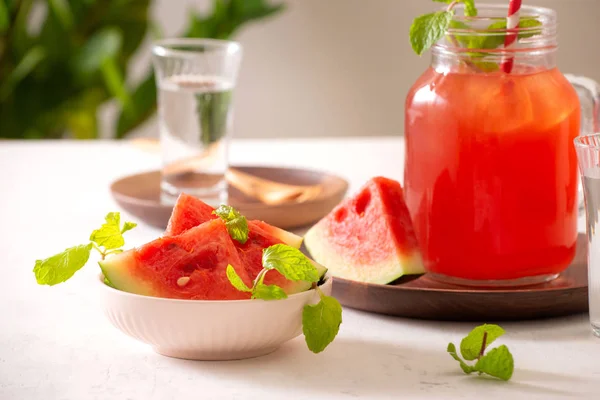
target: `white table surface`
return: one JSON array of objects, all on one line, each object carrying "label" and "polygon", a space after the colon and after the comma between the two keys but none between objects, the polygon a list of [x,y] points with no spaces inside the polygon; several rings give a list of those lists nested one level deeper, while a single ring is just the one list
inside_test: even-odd
[{"label": "white table surface", "polygon": [[[53,287],[37,286],[32,271],[35,260],[87,240],[90,230],[101,223],[106,212],[118,209],[108,191],[109,182],[122,175],[159,167],[158,156],[141,151],[124,142],[0,142],[0,361],[0,400],[105,399],[328,399],[470,398],[507,399],[600,398],[600,339],[591,336],[587,315],[540,321],[503,324],[508,333],[501,339],[514,353],[516,368],[512,381],[505,382],[464,375],[445,351],[448,341],[456,342],[475,325],[470,323],[447,323],[387,317],[345,309],[339,337],[326,351],[316,356],[307,350],[301,336],[270,355],[252,360],[228,362],[197,362],[172,359],[155,354],[150,348],[123,335],[109,324],[99,312],[94,291],[95,267],[91,263],[67,283]],[[376,174],[402,178],[403,148],[401,139],[367,139],[279,140],[235,141],[231,153],[232,162],[312,167],[337,172],[351,181],[351,191]],[[142,225],[128,236],[128,245],[137,245],[157,237],[160,231]]]}]

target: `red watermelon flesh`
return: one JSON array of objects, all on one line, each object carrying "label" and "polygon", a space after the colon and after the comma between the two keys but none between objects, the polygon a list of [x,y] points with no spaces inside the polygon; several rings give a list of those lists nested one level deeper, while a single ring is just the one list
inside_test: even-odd
[{"label": "red watermelon flesh", "polygon": [[173,209],[171,216],[169,220],[165,235],[170,236],[178,235],[194,227],[212,219],[219,218],[211,212],[215,209],[197,198],[188,194],[182,193],[178,198],[176,204]]},{"label": "red watermelon flesh", "polygon": [[[262,230],[257,224],[249,230],[248,239],[245,244],[235,243],[240,257],[247,270],[249,276],[255,279],[263,268],[262,261],[263,249],[273,245],[283,243],[280,239],[269,234],[269,232]],[[274,284],[282,288],[288,294],[298,293],[307,290],[311,287],[311,283],[303,281],[291,281],[287,279],[277,271],[271,270],[265,276],[264,284],[270,285]],[[319,265],[315,265],[321,277],[327,270]]]},{"label": "red watermelon flesh", "polygon": [[111,257],[100,263],[104,274],[115,288],[125,291],[150,296],[183,299],[206,300],[225,300],[248,299],[250,294],[239,291],[232,286],[226,275],[226,268],[229,263],[234,267],[237,273],[248,286],[252,286],[252,282],[234,244],[224,224],[219,218],[190,229],[179,235],[160,238],[140,247]]},{"label": "red watermelon flesh", "polygon": [[[233,242],[238,251],[242,264],[245,268],[249,276],[253,281],[262,269],[262,250],[272,245],[284,243],[298,249],[302,243],[302,238],[290,232],[278,228],[259,220],[252,220],[247,222],[249,230],[247,243],[243,244],[233,240]],[[176,235],[217,216],[211,213],[214,209],[197,198],[182,193],[176,203],[165,235]],[[271,271],[266,274],[265,284],[275,284],[279,286],[288,294],[296,293],[310,288],[310,283],[289,281],[276,271]],[[322,266],[316,265],[321,275],[327,271]]]},{"label": "red watermelon flesh", "polygon": [[326,265],[333,276],[364,282],[386,284],[406,274],[419,274],[424,272],[423,264],[416,237],[408,209],[405,203],[402,188],[399,182],[383,177],[376,177],[367,182],[354,197],[348,199],[339,205],[307,232],[304,239],[305,244],[311,254],[318,263]]},{"label": "red watermelon flesh", "polygon": [[[178,235],[187,230],[203,223],[209,220],[218,218],[213,212],[214,208],[195,197],[183,193],[179,197],[175,205],[166,230],[164,235],[169,236]],[[302,242],[302,238],[292,233],[273,226],[259,220],[252,220],[247,222],[250,231],[258,228],[272,236],[277,238],[282,242],[296,248],[300,248]]]}]

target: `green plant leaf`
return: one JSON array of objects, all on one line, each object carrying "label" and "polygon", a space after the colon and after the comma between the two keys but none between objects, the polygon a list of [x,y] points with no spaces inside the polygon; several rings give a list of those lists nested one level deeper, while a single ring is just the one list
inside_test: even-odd
[{"label": "green plant leaf", "polygon": [[248,236],[248,226],[246,218],[242,215],[233,207],[226,205],[221,205],[212,213],[218,216],[224,221],[229,234],[230,234],[231,238],[242,244],[246,243]]},{"label": "green plant leaf", "polygon": [[100,73],[107,60],[113,60],[117,58],[121,49],[122,43],[122,34],[117,28],[109,27],[100,30],[93,35],[73,56],[71,63],[71,67],[76,76],[84,79],[88,78],[92,75]]},{"label": "green plant leaf", "polygon": [[95,139],[98,135],[96,109],[94,108],[80,108],[76,109],[72,109],[67,116],[66,121],[68,129],[76,139]]},{"label": "green plant leaf", "polygon": [[108,6],[104,20],[104,23],[109,26],[113,26],[119,29],[123,36],[123,42],[121,51],[125,61],[135,53],[145,38],[149,27],[152,23],[149,9],[150,4],[150,0],[127,0],[125,1],[112,1]]},{"label": "green plant leaf", "polygon": [[128,231],[137,227],[137,223],[130,222],[126,221],[128,222],[125,222],[121,230],[121,232],[122,234]]},{"label": "green plant leaf", "polygon": [[28,24],[30,11],[34,1],[32,0],[22,0],[19,4],[12,31],[12,40],[11,47],[17,58],[18,59],[31,49],[33,45],[32,40],[28,32]]},{"label": "green plant leaf", "polygon": [[339,302],[335,298],[321,294],[321,298],[320,302],[314,305],[305,305],[303,309],[302,318],[303,333],[308,347],[312,352],[317,353],[321,352],[335,339],[342,321],[342,308]]},{"label": "green plant leaf", "polygon": [[453,343],[449,343],[447,347],[447,352],[457,361],[458,361],[460,366],[464,373],[469,374],[475,371],[475,369],[471,366],[467,365],[460,357],[457,353],[455,345]]},{"label": "green plant leaf", "polygon": [[273,285],[267,285],[260,283],[255,286],[252,295],[252,299],[272,300],[276,300],[283,299],[287,298],[287,294],[279,286]]},{"label": "green plant leaf", "polygon": [[96,89],[91,89],[84,92],[79,96],[73,98],[72,100],[57,108],[54,112],[60,114],[62,118],[66,121],[67,128],[74,138],[79,139],[94,139],[98,137],[98,123],[97,116],[98,108],[106,98],[104,91]]},{"label": "green plant leaf", "polygon": [[226,275],[230,283],[238,290],[244,292],[250,292],[252,291],[243,281],[239,276],[232,265],[228,264],[226,268]]},{"label": "green plant leaf", "polygon": [[[500,31],[503,31],[507,29],[507,24],[505,19],[491,24],[487,28],[488,31],[499,30],[498,34],[494,35],[489,34],[473,39],[471,48],[488,49],[494,49],[504,45],[506,33]],[[532,17],[522,17],[519,22],[519,28],[534,28],[539,27],[543,24],[538,20]],[[519,33],[518,39],[528,38],[540,33],[541,33],[541,27],[539,31],[535,29]]]},{"label": "green plant leaf", "polygon": [[104,81],[108,90],[119,102],[125,113],[133,114],[131,97],[126,86],[124,77],[120,71],[117,62],[115,58],[111,57],[104,60],[101,67],[101,70]]},{"label": "green plant leaf", "polygon": [[8,29],[9,28],[10,20],[9,11],[6,3],[5,0],[0,0],[0,34],[1,34],[5,33]]},{"label": "green plant leaf", "polygon": [[157,92],[154,74],[151,72],[133,91],[130,96],[131,100],[131,112],[125,112],[125,108],[121,108],[115,129],[117,138],[122,138],[139,126],[151,116],[156,109],[157,103]]},{"label": "green plant leaf", "polygon": [[480,356],[484,335],[486,336],[485,348],[483,350],[488,347],[499,337],[505,333],[504,329],[497,325],[491,324],[485,324],[475,328],[461,341],[460,348],[461,353],[464,359],[469,361],[477,359]]},{"label": "green plant leaf", "polygon": [[186,30],[185,36],[190,37],[206,37],[222,39],[228,39],[243,25],[253,20],[262,19],[275,14],[283,10],[285,6],[282,4],[272,5],[263,0],[213,0],[213,13],[205,17],[199,14],[193,14],[190,19],[189,27]]},{"label": "green plant leaf", "polygon": [[[465,33],[461,33],[453,36],[460,45],[465,48],[471,48],[472,46],[471,44],[474,37],[476,39],[478,38],[475,36],[469,35]],[[460,21],[455,20],[451,20],[449,24],[449,28],[455,30],[471,30],[472,28],[468,25]]]},{"label": "green plant leaf", "polygon": [[51,10],[56,16],[62,25],[64,29],[68,31],[73,25],[73,20],[74,18],[72,13],[71,8],[67,0],[48,0],[48,4]]},{"label": "green plant leaf", "polygon": [[508,381],[512,376],[514,369],[514,360],[512,355],[505,345],[502,345],[491,350],[480,359],[477,362],[474,367],[475,370],[481,373],[485,373],[503,380]]},{"label": "green plant leaf", "polygon": [[298,281],[317,282],[320,278],[317,270],[307,257],[298,249],[284,244],[276,244],[264,249],[263,248],[262,264],[264,269],[275,269],[287,279],[294,281]]},{"label": "green plant leaf", "polygon": [[30,49],[16,66],[0,85],[0,100],[5,100],[11,93],[17,85],[20,82],[38,66],[46,56],[44,49],[39,46],[37,46]]},{"label": "green plant leaf", "polygon": [[[457,0],[460,2],[464,4],[464,5],[465,10],[464,11],[466,16],[477,16],[478,11],[474,3],[474,0]],[[439,2],[447,4],[451,4],[456,0],[432,0],[435,2]]]},{"label": "green plant leaf", "polygon": [[55,255],[44,260],[36,260],[33,271],[35,275],[37,283],[41,285],[55,285],[69,279],[80,269],[86,264],[89,258],[92,247],[92,244],[82,245],[69,248]]},{"label": "green plant leaf", "polygon": [[410,39],[411,45],[416,54],[421,55],[424,51],[428,49],[436,42],[443,37],[453,17],[454,13],[451,11],[440,11],[434,13],[426,14],[415,18],[410,28]]},{"label": "green plant leaf", "polygon": [[[135,224],[127,221],[122,229],[120,225],[120,212],[111,212],[106,215],[105,220],[106,222],[98,229],[94,230],[90,236],[90,241],[94,242],[97,245],[103,247],[107,250],[117,249],[123,246],[124,244],[123,232],[132,229]],[[124,229],[126,225],[129,229]]]}]

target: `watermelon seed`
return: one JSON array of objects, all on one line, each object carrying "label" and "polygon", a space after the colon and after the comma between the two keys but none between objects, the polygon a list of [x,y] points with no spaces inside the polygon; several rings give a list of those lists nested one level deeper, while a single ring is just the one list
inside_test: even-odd
[{"label": "watermelon seed", "polygon": [[185,277],[180,277],[177,281],[177,285],[180,287],[185,287],[183,286],[187,285],[190,280],[190,277],[184,276]]}]

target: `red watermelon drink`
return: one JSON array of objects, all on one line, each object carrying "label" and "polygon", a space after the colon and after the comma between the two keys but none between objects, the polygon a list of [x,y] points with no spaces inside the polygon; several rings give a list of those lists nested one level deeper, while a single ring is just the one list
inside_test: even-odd
[{"label": "red watermelon drink", "polygon": [[[524,7],[521,14],[523,25],[538,26],[537,32],[520,32],[520,42],[510,55],[515,60],[510,74],[498,67],[509,50],[479,48],[478,55],[469,52],[461,45],[472,32],[460,33],[460,29],[447,28],[449,35],[434,46],[431,66],[414,84],[406,100],[406,143],[405,196],[415,227],[427,271],[443,280],[468,284],[516,284],[533,283],[551,279],[566,268],[574,257],[577,232],[577,163],[572,141],[580,132],[580,106],[576,92],[555,65],[556,40],[556,16],[552,10]],[[479,17],[467,19],[474,29],[482,29],[480,46],[484,46],[493,33],[480,28],[494,22],[494,16],[506,15],[506,7],[479,6]],[[489,54],[482,59],[480,53]]]}]

